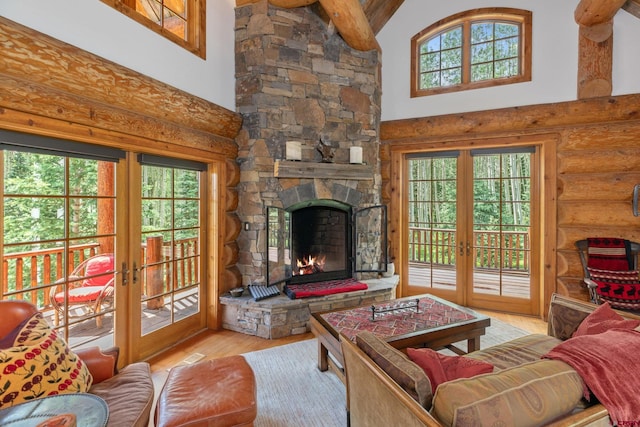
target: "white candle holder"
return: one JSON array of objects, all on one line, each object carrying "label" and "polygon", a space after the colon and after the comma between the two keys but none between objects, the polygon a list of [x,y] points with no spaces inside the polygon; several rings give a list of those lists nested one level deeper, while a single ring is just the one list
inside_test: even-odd
[{"label": "white candle holder", "polygon": [[285,154],[286,160],[300,161],[302,156],[301,155],[301,142],[297,141],[286,141],[286,149]]},{"label": "white candle holder", "polygon": [[350,163],[353,164],[362,164],[363,162],[363,151],[362,147],[358,147],[354,146],[350,148]]}]

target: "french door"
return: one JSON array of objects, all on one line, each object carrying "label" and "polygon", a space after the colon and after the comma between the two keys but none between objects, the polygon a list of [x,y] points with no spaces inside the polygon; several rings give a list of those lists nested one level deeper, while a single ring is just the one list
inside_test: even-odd
[{"label": "french door", "polygon": [[203,309],[202,262],[205,211],[203,200],[206,194],[206,181],[203,177],[208,166],[204,163],[140,154],[131,163],[131,184],[130,205],[135,218],[130,224],[132,282],[133,336],[131,354],[133,360],[143,359],[163,349],[177,337],[187,337],[203,327],[205,321]]},{"label": "french door", "polygon": [[405,243],[407,288],[410,294],[431,293],[461,304],[476,307],[530,314],[537,311],[538,290],[535,285],[538,260],[534,236],[539,232],[533,219],[538,215],[536,200],[532,198],[537,184],[537,163],[535,147],[513,147],[414,153],[406,156],[407,219]]},{"label": "french door", "polygon": [[34,303],[73,347],[95,345],[105,348],[116,345],[121,348],[123,362],[143,359],[205,327],[203,304],[203,260],[206,224],[207,172],[208,164],[185,160],[130,153],[120,150],[46,137],[0,131],[0,209],[3,215],[0,251],[4,266],[0,278],[1,298],[25,300]]}]

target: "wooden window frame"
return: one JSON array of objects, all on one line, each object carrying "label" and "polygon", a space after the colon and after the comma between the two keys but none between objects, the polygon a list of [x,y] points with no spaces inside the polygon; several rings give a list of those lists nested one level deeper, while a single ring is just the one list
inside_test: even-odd
[{"label": "wooden window frame", "polygon": [[[411,98],[416,97],[446,93],[531,81],[532,74],[531,70],[532,56],[532,13],[526,10],[511,8],[482,8],[467,11],[452,15],[437,22],[424,29],[411,38]],[[497,78],[475,82],[470,81],[470,26],[474,21],[500,21],[520,24],[521,30],[519,48],[519,59],[520,71],[518,75],[511,77]],[[456,26],[462,26],[463,30],[462,53],[462,83],[455,85],[425,89],[419,89],[420,63],[420,44],[439,33],[444,32]]]},{"label": "wooden window frame", "polygon": [[206,60],[206,0],[186,0],[187,11],[186,28],[187,35],[186,39],[177,36],[170,31],[144,16],[135,9],[135,0],[99,0],[146,27],[180,46],[201,58]]}]

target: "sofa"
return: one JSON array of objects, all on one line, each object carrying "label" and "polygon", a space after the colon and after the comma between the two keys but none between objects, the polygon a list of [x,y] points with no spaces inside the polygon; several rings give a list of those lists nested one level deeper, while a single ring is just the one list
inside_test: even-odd
[{"label": "sofa", "polygon": [[[63,391],[70,392],[88,392],[104,399],[109,409],[109,426],[148,427],[154,396],[154,389],[149,364],[145,362],[136,362],[118,370],[117,366],[119,351],[117,347],[106,350],[102,350],[97,347],[71,350],[67,345],[47,323],[34,305],[24,301],[5,300],[0,302],[0,373],[3,380],[0,390],[0,410],[11,405],[49,394],[63,392],[58,390],[46,389],[46,384],[52,384],[63,379],[68,387]],[[33,375],[25,375],[10,368],[16,360],[21,360],[21,369],[28,368]],[[31,380],[35,375],[43,379],[37,384]],[[58,360],[54,368],[49,364],[54,357]],[[31,355],[23,358],[22,353]]]},{"label": "sofa", "polygon": [[[398,350],[369,332],[359,333],[353,341],[341,335],[347,390],[347,408],[351,427],[379,425],[424,426],[472,426],[494,425],[527,426],[547,425],[562,426],[610,426],[609,411],[595,399],[587,399],[589,390],[579,373],[570,364],[549,357],[561,343],[568,343],[580,325],[588,324],[599,306],[556,294],[551,298],[547,334],[531,334],[494,346],[467,354],[464,358],[493,365],[493,371],[475,376],[441,382],[434,391],[423,367],[407,357],[408,349]],[[616,310],[615,315],[631,323],[630,329],[640,325],[640,316]],[[629,331],[636,333],[639,329]]]}]

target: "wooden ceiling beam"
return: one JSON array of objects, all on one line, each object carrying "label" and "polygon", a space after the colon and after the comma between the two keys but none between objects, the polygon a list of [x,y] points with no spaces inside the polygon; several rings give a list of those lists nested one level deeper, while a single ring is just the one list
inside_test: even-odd
[{"label": "wooden ceiling beam", "polygon": [[574,13],[574,18],[578,24],[589,27],[592,26],[605,23],[611,20],[621,7],[625,4],[626,0],[581,0]]},{"label": "wooden ceiling beam", "polygon": [[316,2],[318,0],[270,0],[268,2],[277,7],[284,8],[291,8],[302,7],[310,5]]},{"label": "wooden ceiling beam", "polygon": [[269,3],[276,7],[289,8],[308,6],[318,1],[325,10],[337,30],[348,45],[356,50],[365,51],[376,49],[380,49],[372,29],[361,5],[359,0],[269,0]]},{"label": "wooden ceiling beam", "polygon": [[380,50],[378,42],[361,5],[359,0],[318,0],[328,14],[338,31],[348,45],[357,50],[364,51],[375,49]]}]

